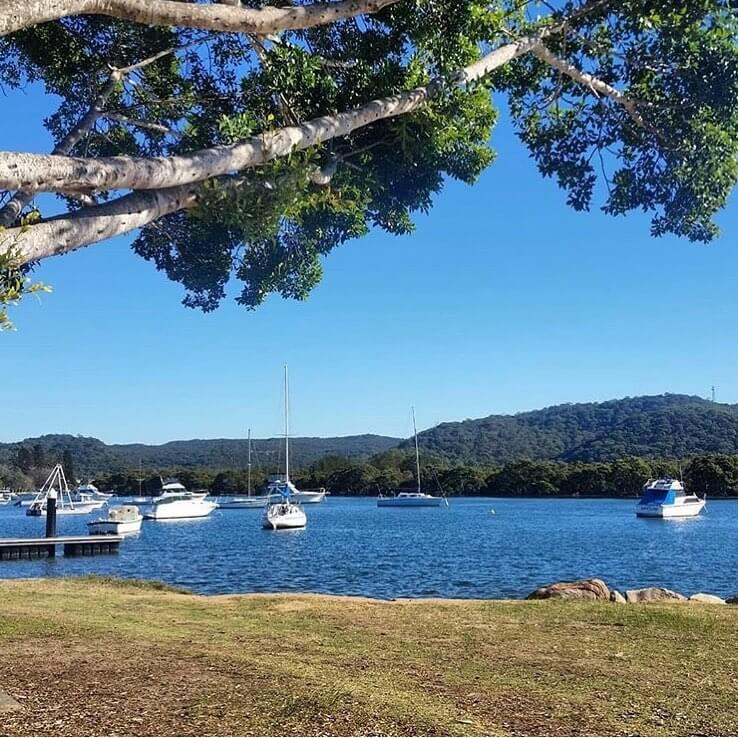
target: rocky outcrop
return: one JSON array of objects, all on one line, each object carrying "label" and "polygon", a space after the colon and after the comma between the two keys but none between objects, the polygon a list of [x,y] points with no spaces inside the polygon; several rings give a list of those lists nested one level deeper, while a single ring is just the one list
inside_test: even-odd
[{"label": "rocky outcrop", "polygon": [[557,582],[537,589],[526,598],[531,600],[544,599],[585,600],[593,600],[610,601],[610,591],[606,583],[600,579],[590,579],[578,580],[570,582]]},{"label": "rocky outcrop", "polygon": [[610,601],[614,603],[621,604],[626,604],[626,598],[617,590],[611,590],[610,595]]},{"label": "rocky outcrop", "polygon": [[726,604],[726,601],[718,596],[706,593],[697,593],[689,596],[689,601],[707,604],[718,604],[722,605]]},{"label": "rocky outcrop", "polygon": [[627,590],[625,596],[626,602],[630,604],[660,602],[665,602],[686,601],[687,599],[684,595],[662,587],[648,587],[639,589]]}]

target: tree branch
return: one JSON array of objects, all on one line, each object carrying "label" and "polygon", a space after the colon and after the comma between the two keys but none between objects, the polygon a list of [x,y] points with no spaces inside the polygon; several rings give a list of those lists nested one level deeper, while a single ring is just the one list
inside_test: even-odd
[{"label": "tree branch", "polygon": [[[442,87],[442,80],[437,80],[428,85],[395,95],[375,100],[352,110],[311,120],[296,126],[289,126],[246,139],[241,143],[196,151],[189,154],[163,158],[114,157],[91,159],[9,152],[0,152],[0,189],[26,189],[30,191],[97,190],[133,189],[138,190],[167,188],[200,181],[264,164],[276,158],[346,135],[373,123],[413,112],[437,94]],[[541,35],[533,35],[500,47],[460,72],[454,81],[461,86],[479,79],[514,59],[532,51],[540,43]]]},{"label": "tree branch", "polygon": [[308,5],[253,9],[222,4],[199,4],[174,0],[53,0],[4,0],[0,14],[0,36],[45,22],[78,15],[101,15],[149,25],[164,25],[227,32],[265,34],[288,30],[303,29],[331,23],[343,19],[376,12],[399,0],[342,0],[314,2]]},{"label": "tree branch", "polygon": [[542,61],[589,89],[596,95],[610,98],[621,105],[627,112],[636,124],[643,129],[650,130],[645,121],[638,110],[636,102],[629,98],[621,92],[607,83],[587,73],[580,70],[564,60],[557,57],[541,43],[532,50],[533,54]]}]

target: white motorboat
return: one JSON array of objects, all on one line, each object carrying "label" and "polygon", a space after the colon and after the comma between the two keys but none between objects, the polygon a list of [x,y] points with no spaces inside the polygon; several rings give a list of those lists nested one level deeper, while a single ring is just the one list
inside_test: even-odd
[{"label": "white motorboat", "polygon": [[102,493],[91,481],[86,484],[77,486],[72,493],[72,499],[74,502],[99,503],[100,507],[106,503],[113,495],[110,493]]},{"label": "white motorboat", "polygon": [[42,487],[27,507],[26,516],[45,516],[47,511],[47,499],[50,493],[56,493],[56,515],[87,514],[96,509],[95,505],[87,503],[75,503],[72,498],[62,465],[58,463],[54,468]]},{"label": "white motorboat", "polygon": [[410,492],[403,491],[392,495],[384,495],[380,493],[377,502],[377,507],[438,507],[442,505],[449,505],[445,496],[435,496],[422,492],[421,485],[421,475],[419,455],[419,449],[415,413],[415,409],[413,406],[412,413],[415,447],[416,473],[416,480],[417,484],[416,491]]},{"label": "white motorboat", "polygon": [[91,521],[87,523],[88,528],[90,535],[99,534],[108,534],[121,535],[139,532],[143,518],[138,508],[134,505],[125,505],[123,506],[113,506],[108,509],[106,517]]},{"label": "white motorboat", "polygon": [[284,374],[284,399],[285,403],[284,412],[285,434],[285,476],[280,482],[274,481],[268,487],[266,496],[268,500],[279,494],[279,501],[270,502],[266,507],[262,519],[263,527],[270,530],[297,529],[306,527],[307,517],[301,506],[292,501],[292,495],[295,488],[290,482],[289,475],[289,397],[288,371],[285,365]]},{"label": "white motorboat", "polygon": [[0,492],[0,506],[4,506],[9,504],[12,499],[12,492],[8,489],[2,489]]},{"label": "white motorboat", "polygon": [[145,506],[143,512],[144,518],[155,520],[201,518],[210,515],[216,507],[216,502],[205,499],[207,492],[196,493],[187,491],[181,483],[174,481],[163,483],[161,495],[151,498],[150,502]]},{"label": "white motorboat", "polygon": [[636,509],[636,516],[641,517],[670,518],[696,516],[704,509],[706,498],[700,498],[693,494],[688,494],[680,481],[669,478],[646,482],[642,490],[642,494]]}]

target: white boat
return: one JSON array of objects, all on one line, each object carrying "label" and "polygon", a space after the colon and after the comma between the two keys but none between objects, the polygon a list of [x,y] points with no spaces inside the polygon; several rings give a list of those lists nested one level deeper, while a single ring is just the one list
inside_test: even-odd
[{"label": "white boat", "polygon": [[42,487],[27,507],[26,516],[45,516],[47,512],[47,499],[50,493],[56,493],[56,515],[88,514],[97,508],[94,504],[74,502],[69,489],[62,465],[58,463],[54,468]]},{"label": "white boat", "polygon": [[125,505],[123,506],[113,506],[108,509],[106,517],[91,521],[87,523],[88,528],[90,535],[99,534],[108,534],[121,535],[133,533],[140,531],[141,525],[143,518],[138,508],[133,505]]},{"label": "white boat", "polygon": [[8,489],[2,489],[0,492],[0,506],[4,506],[9,504],[12,499],[12,492]]},{"label": "white boat", "polygon": [[201,518],[210,515],[216,507],[216,502],[205,499],[207,492],[189,492],[180,482],[171,481],[163,484],[161,495],[152,498],[143,511],[144,518],[155,520]]},{"label": "white boat", "polygon": [[392,496],[380,495],[377,501],[377,507],[438,507],[447,503],[445,497],[435,496],[420,492],[401,492]]},{"label": "white boat", "polygon": [[679,480],[667,478],[647,482],[642,489],[642,494],[636,509],[636,516],[641,517],[671,518],[680,517],[690,517],[698,515],[704,508],[706,499],[687,493]]},{"label": "white boat", "polygon": [[443,496],[435,496],[422,492],[421,485],[421,476],[419,454],[419,449],[415,413],[415,409],[413,406],[412,411],[413,428],[414,432],[416,467],[416,478],[417,486],[416,491],[410,492],[400,492],[393,495],[384,495],[380,493],[377,502],[377,507],[438,507],[442,505],[448,505],[447,499]]},{"label": "white boat", "polygon": [[288,373],[286,365],[284,371],[284,396],[285,404],[284,411],[285,433],[285,475],[281,482],[272,482],[268,488],[266,498],[270,498],[279,495],[279,501],[269,502],[264,511],[262,518],[262,524],[265,529],[273,530],[296,529],[305,528],[307,521],[307,516],[299,504],[295,504],[292,499],[293,490],[297,491],[290,481],[289,476],[289,396]]},{"label": "white boat", "polygon": [[111,493],[103,493],[90,481],[87,483],[76,487],[72,494],[73,501],[99,502],[103,504],[113,496]]},{"label": "white boat", "polygon": [[264,508],[270,500],[269,495],[252,495],[251,486],[251,475],[252,465],[251,458],[252,454],[251,441],[251,428],[248,431],[248,455],[247,468],[248,472],[247,491],[247,496],[226,495],[218,498],[216,506],[220,509],[257,509]]}]

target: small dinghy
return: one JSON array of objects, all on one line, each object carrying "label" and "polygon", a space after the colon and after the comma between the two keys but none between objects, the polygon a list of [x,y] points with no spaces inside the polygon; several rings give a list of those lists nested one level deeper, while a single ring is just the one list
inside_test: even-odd
[{"label": "small dinghy", "polygon": [[95,520],[87,523],[88,528],[90,535],[105,534],[109,534],[120,535],[134,533],[140,531],[143,516],[135,505],[125,505],[123,506],[113,506],[108,509],[106,517]]}]

